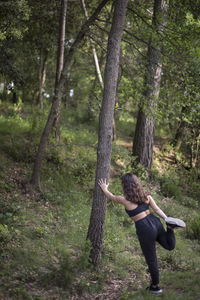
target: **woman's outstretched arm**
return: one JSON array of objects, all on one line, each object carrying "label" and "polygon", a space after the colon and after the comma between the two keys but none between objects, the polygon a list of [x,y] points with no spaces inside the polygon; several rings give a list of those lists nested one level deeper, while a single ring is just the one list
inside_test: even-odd
[{"label": "woman's outstretched arm", "polygon": [[149,203],[154,212],[159,215],[159,216],[165,220],[167,217],[165,213],[161,210],[155,202],[153,198],[149,195],[148,197],[149,201]]},{"label": "woman's outstretched arm", "polygon": [[122,196],[117,196],[112,194],[108,189],[109,183],[106,182],[106,179],[100,179],[98,183],[104,193],[106,197],[115,202],[117,202],[123,204],[124,204],[124,197]]}]

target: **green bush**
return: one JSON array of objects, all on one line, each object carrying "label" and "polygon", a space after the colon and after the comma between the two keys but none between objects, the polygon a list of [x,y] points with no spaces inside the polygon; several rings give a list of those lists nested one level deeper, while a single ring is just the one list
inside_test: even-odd
[{"label": "green bush", "polygon": [[177,200],[181,202],[183,196],[181,191],[180,184],[180,177],[178,173],[173,169],[169,169],[161,179],[160,182],[161,190],[162,194],[166,197],[173,197]]},{"label": "green bush", "polygon": [[166,181],[162,181],[161,184],[161,190],[162,194],[166,197],[174,197],[176,199],[181,201],[182,195],[180,188],[174,181],[168,178],[166,179],[164,180]]},{"label": "green bush", "polygon": [[146,168],[141,164],[137,162],[137,158],[134,156],[130,156],[130,160],[128,162],[124,167],[123,169],[123,173],[133,173],[138,176],[141,180],[146,180],[148,176],[148,173]]},{"label": "green bush", "polygon": [[197,209],[199,205],[198,201],[190,197],[184,195],[181,199],[180,203],[181,201],[181,205],[182,203],[184,206],[188,206],[186,207]]},{"label": "green bush", "polygon": [[200,201],[200,184],[196,182],[194,182],[191,184],[191,188],[190,192],[192,197],[197,200]]},{"label": "green bush", "polygon": [[73,281],[74,271],[74,267],[70,251],[64,247],[63,246],[59,245],[54,256],[52,258],[52,264],[50,268],[51,269],[51,273],[46,276],[51,278],[46,278],[48,284],[48,279],[53,279],[56,285],[57,285],[63,288],[63,289],[68,288],[70,287]]},{"label": "green bush", "polygon": [[0,242],[7,242],[11,239],[11,235],[7,225],[0,224]]},{"label": "green bush", "polygon": [[200,240],[200,214],[197,214],[188,225],[187,232],[189,237],[192,238],[199,240]]}]

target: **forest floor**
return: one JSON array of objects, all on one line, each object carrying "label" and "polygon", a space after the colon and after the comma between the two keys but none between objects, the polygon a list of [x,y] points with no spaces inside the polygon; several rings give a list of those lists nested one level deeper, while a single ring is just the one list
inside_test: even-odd
[{"label": "forest floor", "polygon": [[[112,203],[108,202],[105,227],[102,268],[98,271],[93,269],[88,262],[89,247],[85,239],[89,222],[94,180],[96,153],[96,138],[94,138],[94,128],[80,122],[66,124],[69,133],[63,139],[68,145],[68,150],[59,147],[57,153],[53,147],[47,153],[42,172],[42,180],[43,194],[36,191],[29,183],[33,165],[32,152],[36,147],[31,138],[38,140],[36,135],[27,135],[27,127],[8,125],[14,120],[4,119],[1,124],[0,137],[2,141],[0,148],[1,163],[0,168],[0,240],[1,246],[0,279],[0,300],[18,300],[22,299],[41,300],[82,300],[91,299],[105,300],[154,299],[155,297],[145,291],[150,279],[137,239],[134,226],[121,207]],[[183,218],[187,225],[187,230],[177,230],[176,234],[177,242],[176,249],[169,252],[158,246],[157,251],[160,268],[161,286],[164,291],[161,299],[183,299],[200,300],[200,242],[194,238],[193,229],[199,229],[198,225],[191,223],[199,213],[199,201],[190,197],[186,194],[188,177],[185,181],[182,173],[176,173],[180,168],[175,159],[171,149],[163,149],[158,142],[154,150],[154,177],[150,183],[142,182],[166,214]],[[115,193],[121,193],[119,176],[125,169],[131,149],[131,138],[123,133],[113,145],[110,188]],[[169,177],[181,178],[182,187],[175,179],[175,196],[163,196],[161,189],[160,178],[168,174],[165,184],[169,184]],[[15,125],[23,121],[18,118]],[[181,197],[176,193],[180,189]],[[32,143],[29,149],[30,139]]]}]

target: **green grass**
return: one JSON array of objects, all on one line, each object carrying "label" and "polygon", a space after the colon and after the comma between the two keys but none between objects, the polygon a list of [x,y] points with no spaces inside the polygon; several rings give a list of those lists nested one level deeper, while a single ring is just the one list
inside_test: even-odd
[{"label": "green grass", "polygon": [[[60,144],[56,145],[53,136],[51,136],[44,162],[41,177],[44,194],[42,198],[29,184],[35,153],[48,108],[36,118],[29,107],[23,107],[19,109],[5,104],[1,108],[2,114],[0,120],[0,137],[2,142],[0,146],[1,163],[0,168],[0,189],[1,193],[0,204],[0,240],[1,246],[0,259],[0,299],[40,299],[44,300],[63,299],[94,299],[97,295],[102,299],[156,299],[144,291],[150,280],[145,261],[138,242],[134,225],[125,213],[122,206],[108,202],[103,245],[103,257],[101,270],[97,271],[89,264],[88,259],[90,246],[86,240],[87,231],[89,223],[93,193],[96,161],[97,129],[96,121],[87,123],[84,115],[64,111]],[[183,218],[188,225],[186,230],[176,231],[177,244],[174,251],[169,252],[158,246],[157,251],[160,268],[161,280],[161,285],[164,290],[163,299],[199,299],[199,285],[200,245],[198,241],[199,219],[199,204],[197,199],[198,185],[193,183],[194,198],[182,189],[181,182],[185,178],[183,174],[177,174],[176,179],[182,176],[180,181],[175,182],[180,187],[182,198],[178,199],[163,196],[159,188],[162,176],[158,171],[154,176],[153,183],[143,182],[161,208],[169,215]],[[125,129],[130,126],[123,121],[122,130],[119,135],[119,140],[113,145],[112,164],[112,169],[119,174],[123,173],[129,164],[130,156],[130,149],[126,146],[130,139],[130,133],[125,137]],[[116,175],[110,181],[110,189],[116,194],[122,193],[120,179]],[[168,165],[161,165],[167,169]],[[120,128],[120,121],[118,125],[118,131]]]}]

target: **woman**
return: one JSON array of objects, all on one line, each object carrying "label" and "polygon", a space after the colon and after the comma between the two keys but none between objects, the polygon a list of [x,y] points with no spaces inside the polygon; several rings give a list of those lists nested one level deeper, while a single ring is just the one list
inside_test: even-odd
[{"label": "woman", "polygon": [[[123,204],[127,213],[135,223],[137,235],[151,276],[151,285],[147,288],[150,292],[158,294],[163,292],[162,291],[159,286],[159,272],[158,268],[155,243],[156,241],[166,249],[169,250],[173,250],[175,246],[175,241],[174,228],[185,227],[185,223],[179,219],[168,217],[166,215],[156,204],[152,197],[146,193],[136,175],[128,173],[122,176],[122,185],[124,193],[124,196],[116,196],[108,191],[108,184],[106,183],[106,179],[100,179],[99,184],[106,197],[113,201]],[[149,205],[156,214],[165,220],[167,226],[167,230],[166,232],[159,218],[149,212]]]}]

